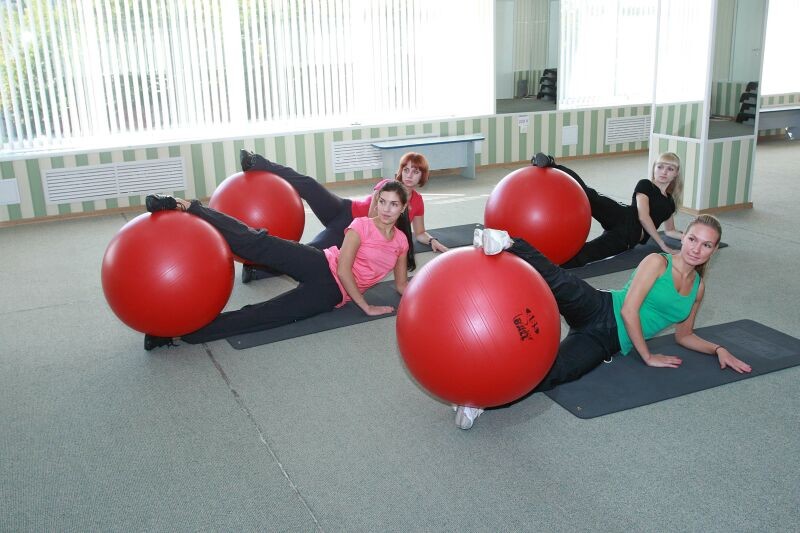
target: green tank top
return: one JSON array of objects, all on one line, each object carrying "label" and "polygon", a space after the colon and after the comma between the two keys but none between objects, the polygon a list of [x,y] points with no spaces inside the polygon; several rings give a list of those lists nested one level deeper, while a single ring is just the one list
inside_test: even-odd
[{"label": "green tank top", "polygon": [[[692,289],[689,294],[685,296],[681,295],[675,287],[671,271],[672,267],[672,254],[660,254],[666,257],[667,267],[664,273],[657,278],[653,286],[643,301],[640,311],[640,318],[644,339],[650,339],[662,330],[674,324],[679,323],[688,318],[698,290],[701,276],[696,275]],[[636,271],[636,269],[626,284],[622,289],[611,291],[619,341],[622,353],[627,355],[633,346],[625,327],[621,315],[622,306]]]}]

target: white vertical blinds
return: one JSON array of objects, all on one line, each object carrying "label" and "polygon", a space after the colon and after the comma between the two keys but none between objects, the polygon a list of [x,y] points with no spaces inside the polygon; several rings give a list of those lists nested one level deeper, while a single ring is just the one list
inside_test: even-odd
[{"label": "white vertical blinds", "polygon": [[797,46],[797,23],[800,18],[800,0],[770,0],[768,5],[767,24],[763,64],[762,83],[759,92],[765,95],[771,95],[787,93],[800,93],[800,70],[797,66],[796,50]]},{"label": "white vertical blinds", "polygon": [[214,136],[239,135],[260,125],[283,125],[286,129],[485,114],[492,111],[491,75],[492,55],[491,0],[22,0],[0,3],[0,27],[4,28],[0,46],[0,150],[7,151],[82,145],[118,138],[121,144],[199,137],[210,130]]},{"label": "white vertical blinds", "polygon": [[548,33],[550,0],[516,0],[514,5],[516,13],[514,30],[513,57],[512,66],[514,71],[542,70],[556,65],[547,65],[548,53]]},{"label": "white vertical blinds", "polygon": [[714,57],[709,52],[711,44],[711,32],[714,3],[712,0],[672,0],[661,3],[656,82],[655,87],[655,104],[704,101],[708,87],[709,63]]},{"label": "white vertical blinds", "polygon": [[652,100],[654,62],[656,41],[655,36],[657,0],[561,0],[561,59],[559,69],[559,109],[569,109],[626,105],[646,103]]}]

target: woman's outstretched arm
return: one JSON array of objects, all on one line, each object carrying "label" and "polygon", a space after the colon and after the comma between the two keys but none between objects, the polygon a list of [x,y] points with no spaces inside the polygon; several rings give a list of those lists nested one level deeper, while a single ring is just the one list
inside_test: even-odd
[{"label": "woman's outstretched arm", "polygon": [[714,355],[718,358],[721,369],[730,368],[739,373],[747,373],[751,372],[751,367],[736,357],[726,348],[722,345],[708,341],[698,336],[694,331],[694,325],[696,316],[702,302],[704,291],[704,284],[702,280],[697,293],[697,297],[692,307],[690,314],[687,319],[675,326],[675,339],[678,344],[688,349],[706,354]]},{"label": "woman's outstretched arm", "polygon": [[449,250],[449,248],[445,246],[434,237],[433,237],[426,231],[424,221],[424,215],[416,215],[412,221],[412,225],[416,240],[425,245],[430,245],[434,252],[445,252]]}]

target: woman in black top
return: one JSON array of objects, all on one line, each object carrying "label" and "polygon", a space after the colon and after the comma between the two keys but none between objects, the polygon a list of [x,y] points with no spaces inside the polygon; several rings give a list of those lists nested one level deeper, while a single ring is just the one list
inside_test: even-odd
[{"label": "woman in black top", "polygon": [[643,179],[638,182],[633,192],[631,205],[620,203],[599,193],[594,189],[586,185],[579,175],[570,168],[556,164],[552,157],[539,153],[532,160],[534,166],[556,168],[565,172],[575,179],[585,191],[590,203],[593,218],[600,222],[604,231],[600,236],[586,243],[576,255],[561,266],[565,268],[573,268],[618,254],[652,238],[665,253],[678,252],[666,244],[658,233],[658,228],[664,223],[665,235],[678,239],[682,238],[682,233],[675,229],[674,218],[682,189],[682,181],[680,173],[680,159],[675,153],[666,152],[659,155],[653,165],[650,180]]}]

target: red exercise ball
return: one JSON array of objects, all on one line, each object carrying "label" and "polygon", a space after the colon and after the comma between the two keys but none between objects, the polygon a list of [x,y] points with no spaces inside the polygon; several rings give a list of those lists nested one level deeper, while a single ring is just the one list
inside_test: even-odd
[{"label": "red exercise ball", "polygon": [[396,327],[399,350],[410,373],[429,392],[449,403],[482,408],[507,404],[530,392],[545,376],[554,361],[560,341],[560,319],[554,296],[540,274],[523,260],[509,253],[487,257],[480,248],[459,248],[437,257],[412,278],[399,305]]},{"label": "red exercise ball", "polygon": [[232,254],[225,240],[210,224],[192,215],[177,211],[163,211],[155,213],[145,213],[128,222],[113,238],[107,248],[102,261],[101,274],[102,287],[109,306],[121,321],[133,329],[141,332],[164,337],[180,336],[194,331],[211,322],[225,306],[232,291],[234,272]]},{"label": "red exercise ball", "polygon": [[238,219],[253,228],[267,229],[271,235],[290,240],[298,241],[301,237],[304,229],[305,213],[301,198],[294,188],[285,180],[270,172],[254,170],[232,174],[222,182],[213,193],[209,201],[209,207]]},{"label": "red exercise ball", "polygon": [[486,227],[506,230],[513,237],[521,237],[537,248],[554,263],[561,264],[572,258],[585,244],[591,225],[591,208],[585,193],[579,184],[569,175],[559,169],[530,166],[511,172],[497,184],[488,198],[484,214],[484,223]]}]

